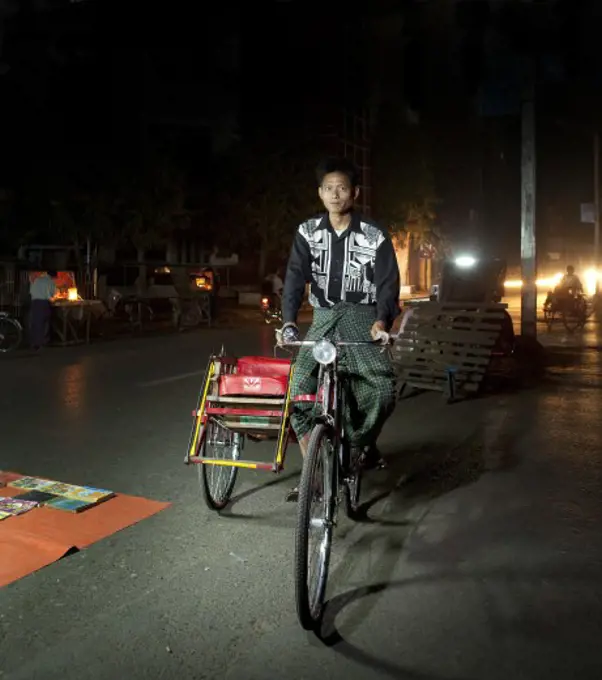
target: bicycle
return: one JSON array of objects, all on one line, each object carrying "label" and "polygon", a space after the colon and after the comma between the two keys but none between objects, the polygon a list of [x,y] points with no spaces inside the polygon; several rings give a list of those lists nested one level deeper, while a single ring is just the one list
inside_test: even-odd
[{"label": "bicycle", "polygon": [[0,353],[8,353],[18,348],[21,343],[23,336],[23,327],[19,321],[7,312],[0,312]]},{"label": "bicycle", "polygon": [[[332,341],[323,339],[318,341],[284,342],[282,347],[311,347],[313,356],[319,367],[314,416],[314,424],[305,456],[299,488],[298,509],[295,543],[295,588],[298,619],[302,627],[307,630],[315,629],[321,622],[331,554],[333,531],[337,524],[339,505],[344,502],[347,516],[351,519],[357,519],[360,505],[361,482],[365,459],[363,454],[353,458],[350,445],[345,435],[343,417],[346,394],[339,373],[339,350],[348,347],[368,346],[383,346],[382,341]],[[310,567],[310,533],[313,528],[319,529],[322,535],[315,574]],[[322,518],[314,518],[311,510],[317,488],[317,495],[315,499],[322,512]]]},{"label": "bicycle", "polygon": [[557,319],[561,319],[567,331],[572,333],[579,329],[583,329],[587,321],[592,315],[594,310],[592,302],[582,294],[577,294],[573,296],[559,297],[553,294],[549,294],[543,306],[544,320],[546,323],[549,331],[551,331],[554,323]]}]

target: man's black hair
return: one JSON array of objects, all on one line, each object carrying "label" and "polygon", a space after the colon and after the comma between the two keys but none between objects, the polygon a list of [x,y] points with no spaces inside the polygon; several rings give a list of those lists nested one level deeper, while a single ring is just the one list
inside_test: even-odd
[{"label": "man's black hair", "polygon": [[353,189],[359,185],[359,172],[355,165],[349,160],[345,158],[327,158],[320,162],[316,170],[316,174],[318,185],[321,185],[326,175],[337,172],[347,176]]}]

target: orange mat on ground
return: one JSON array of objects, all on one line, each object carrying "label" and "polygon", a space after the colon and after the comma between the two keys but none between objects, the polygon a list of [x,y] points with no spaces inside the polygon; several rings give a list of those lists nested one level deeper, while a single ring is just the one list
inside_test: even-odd
[{"label": "orange mat on ground", "polygon": [[[117,495],[112,498],[80,513],[72,513],[54,509],[38,507],[22,515],[0,521],[0,588],[56,561],[75,549],[81,549],[155,514],[168,507],[170,503],[154,501],[135,496]],[[16,496],[24,491],[8,486],[0,486],[0,496]],[[0,473],[0,482],[8,483],[23,476],[15,473]]]}]

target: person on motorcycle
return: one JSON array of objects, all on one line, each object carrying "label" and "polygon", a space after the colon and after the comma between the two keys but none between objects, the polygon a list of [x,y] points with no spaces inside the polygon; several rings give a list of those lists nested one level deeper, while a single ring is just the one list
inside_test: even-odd
[{"label": "person on motorcycle", "polygon": [[261,309],[266,323],[281,323],[282,319],[281,314],[281,307],[283,283],[281,276],[281,270],[279,269],[274,273],[272,273],[265,277],[262,283],[261,294],[262,294],[261,303]]},{"label": "person on motorcycle", "polygon": [[[354,166],[347,159],[327,159],[317,171],[318,192],[327,212],[304,221],[296,230],[285,279],[282,305],[283,325],[279,333],[283,342],[299,340],[297,321],[307,282],[310,286],[309,302],[314,309],[313,321],[306,336],[306,340],[337,339],[349,341],[384,340],[399,312],[400,275],[393,245],[386,231],[354,210],[354,204],[359,194],[359,176]],[[348,348],[341,359],[348,391],[345,419],[350,431],[346,433],[356,455],[364,454],[367,467],[382,466],[383,462],[376,448],[376,441],[395,404],[395,385],[393,369],[388,354],[370,346]],[[297,358],[291,386],[291,398],[314,393],[317,388],[317,365],[309,348],[301,348]],[[299,401],[294,403],[291,422],[304,456],[307,450],[312,423],[312,403]],[[298,492],[294,488],[287,500],[296,500]]]},{"label": "person on motorcycle", "polygon": [[284,285],[283,281],[281,277],[281,270],[279,269],[274,273],[272,273],[265,277],[264,283],[266,284],[265,289],[266,291],[269,285],[270,290],[268,294],[272,295],[276,297],[276,299],[281,300]]}]

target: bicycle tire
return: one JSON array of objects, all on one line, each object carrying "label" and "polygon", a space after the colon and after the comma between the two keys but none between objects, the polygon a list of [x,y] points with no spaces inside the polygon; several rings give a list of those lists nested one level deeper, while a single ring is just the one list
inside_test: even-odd
[{"label": "bicycle tire", "polygon": [[[216,511],[222,510],[228,505],[237,479],[238,467],[225,465],[215,465],[203,463],[199,463],[199,475],[205,501],[209,509]],[[208,421],[201,448],[202,456],[210,459],[208,448],[214,442],[219,431],[227,438],[231,436],[241,437],[223,428],[218,422]],[[220,448],[229,450],[231,460],[237,460],[240,452],[240,445],[229,441]],[[221,492],[217,490],[213,482],[213,474],[218,475],[224,475],[225,483]],[[225,455],[219,459],[226,460]]]},{"label": "bicycle tire", "polygon": [[7,353],[13,351],[19,347],[21,343],[23,335],[23,330],[21,325],[17,320],[7,316],[3,317],[0,317],[0,353]]},{"label": "bicycle tire", "polygon": [[[309,442],[304,462],[299,488],[298,509],[295,539],[295,589],[298,620],[305,630],[315,630],[322,620],[332,544],[333,523],[336,501],[336,492],[334,488],[336,457],[333,444],[334,433],[322,423],[314,427]],[[311,518],[311,506],[314,476],[321,461],[322,465],[322,479],[324,483],[322,506],[324,513],[324,545],[320,553],[321,560],[318,571],[317,581],[311,589],[309,582],[310,576],[309,563],[309,533]],[[323,442],[330,441],[330,455],[324,455]]]}]

